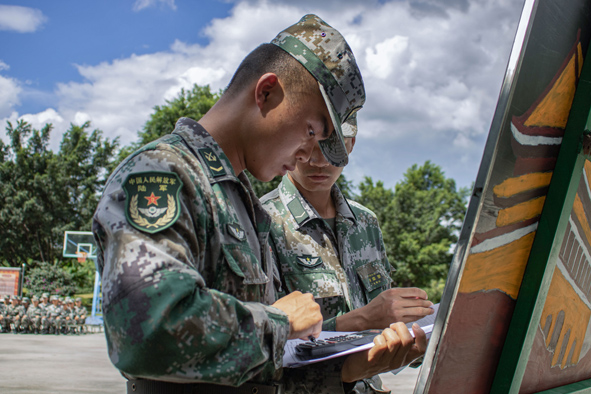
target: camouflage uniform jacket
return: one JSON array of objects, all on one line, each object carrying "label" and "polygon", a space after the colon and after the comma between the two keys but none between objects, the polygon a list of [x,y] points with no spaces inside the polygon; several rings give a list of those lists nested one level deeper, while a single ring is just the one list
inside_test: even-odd
[{"label": "camouflage uniform jacket", "polygon": [[[278,276],[268,245],[270,219],[254,194],[245,173],[236,177],[230,162],[214,139],[195,121],[181,117],[172,133],[144,147],[126,159],[110,176],[94,217],[93,230],[98,246],[98,261],[103,287],[103,316],[111,361],[127,376],[175,382],[203,382],[237,386],[251,379],[267,380],[280,375],[284,347],[289,331],[288,318],[281,310],[267,305],[275,301]],[[139,204],[145,200],[154,202],[152,210],[139,211]],[[177,217],[167,216],[170,212],[179,212]]]},{"label": "camouflage uniform jacket", "polygon": [[84,316],[88,316],[88,312],[86,307],[84,306],[79,306],[81,307],[75,306],[73,309],[73,313],[74,315],[79,317]]},{"label": "camouflage uniform jacket", "polygon": [[6,316],[15,317],[19,316],[22,317],[26,315],[26,310],[24,306],[23,305],[19,305],[13,306],[14,305],[9,305],[6,310]]},{"label": "camouflage uniform jacket", "polygon": [[336,185],[333,186],[331,193],[336,205],[336,233],[299,192],[286,175],[278,187],[260,200],[272,218],[271,243],[279,263],[284,289],[287,293],[297,290],[312,293],[321,307],[324,320],[323,329],[329,331],[336,331],[336,317],[365,305],[383,291],[391,287],[390,265],[387,259],[382,237],[375,214],[355,201],[346,200]]},{"label": "camouflage uniform jacket", "polygon": [[48,317],[52,318],[61,317],[65,316],[63,307],[58,305],[58,306],[52,304],[47,307],[46,312]]},{"label": "camouflage uniform jacket", "polygon": [[36,306],[34,305],[30,305],[26,312],[27,316],[31,317],[40,316],[40,317],[46,315],[46,310],[42,308],[41,307],[40,305]]}]

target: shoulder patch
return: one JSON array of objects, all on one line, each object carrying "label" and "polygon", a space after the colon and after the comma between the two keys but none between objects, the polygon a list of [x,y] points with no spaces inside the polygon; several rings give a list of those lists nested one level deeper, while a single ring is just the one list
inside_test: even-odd
[{"label": "shoulder patch", "polygon": [[306,220],[309,216],[298,198],[295,198],[287,204],[287,206],[297,223],[300,224]]},{"label": "shoulder patch", "polygon": [[214,151],[210,148],[202,148],[198,150],[200,154],[205,161],[213,177],[217,177],[221,176],[226,175],[226,172],[221,161]]},{"label": "shoulder patch", "polygon": [[126,195],[125,212],[128,222],[137,229],[152,234],[161,231],[173,225],[180,216],[180,207],[179,194],[183,184],[177,174],[170,172],[143,172],[139,173],[130,174],[123,183],[123,188]]}]

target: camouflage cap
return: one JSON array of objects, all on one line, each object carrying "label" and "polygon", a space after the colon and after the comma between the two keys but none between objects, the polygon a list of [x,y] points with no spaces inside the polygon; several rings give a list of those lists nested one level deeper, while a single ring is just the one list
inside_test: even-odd
[{"label": "camouflage cap", "polygon": [[30,303],[30,298],[28,297],[23,297],[22,300],[24,302],[26,302]]},{"label": "camouflage cap", "polygon": [[81,297],[76,297],[75,300],[75,302],[79,302],[82,301]]},{"label": "camouflage cap", "polygon": [[301,63],[315,78],[318,82],[321,93],[328,108],[335,131],[329,138],[320,142],[320,147],[327,160],[335,166],[341,167],[346,165],[348,161],[348,156],[343,137],[341,126],[348,118],[362,107],[365,101],[365,92],[362,77],[351,49],[341,34],[317,16],[312,14],[303,16],[300,21],[278,34],[271,42],[286,51]]},{"label": "camouflage cap", "polygon": [[342,128],[343,136],[346,138],[351,138],[356,136],[358,130],[357,123],[357,115],[358,114],[354,113],[342,124]]},{"label": "camouflage cap", "polygon": [[32,301],[39,301],[39,297],[35,295],[32,297]]},{"label": "camouflage cap", "polygon": [[42,297],[40,298],[49,298],[49,293],[42,293]]}]

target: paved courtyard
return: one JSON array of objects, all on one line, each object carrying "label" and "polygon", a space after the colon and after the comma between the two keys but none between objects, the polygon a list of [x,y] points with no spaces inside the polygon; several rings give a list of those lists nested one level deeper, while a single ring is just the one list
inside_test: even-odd
[{"label": "paved courtyard", "polygon": [[[104,334],[96,333],[77,336],[73,335],[28,335],[0,334],[0,393],[30,394],[95,393],[114,394],[125,393],[125,380],[113,366],[108,359]],[[395,393],[412,394],[418,374],[418,369],[406,368],[397,375],[387,374],[382,375],[387,386]]]}]

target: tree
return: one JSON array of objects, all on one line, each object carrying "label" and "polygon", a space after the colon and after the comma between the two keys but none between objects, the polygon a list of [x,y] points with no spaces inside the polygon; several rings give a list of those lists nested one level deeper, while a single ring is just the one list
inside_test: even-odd
[{"label": "tree", "polygon": [[439,300],[452,257],[451,247],[455,243],[464,218],[468,190],[464,188],[457,190],[454,179],[446,178],[440,167],[428,161],[420,168],[415,164],[407,170],[402,181],[395,186],[395,192],[385,189],[380,181],[374,186],[371,178],[367,178],[359,187],[361,195],[358,201],[375,211],[380,221],[389,260],[396,270],[392,276],[397,286],[415,286],[425,289],[434,302]]},{"label": "tree", "polygon": [[17,267],[24,263],[39,261],[58,264],[61,254],[64,230],[90,230],[92,216],[107,178],[113,167],[113,158],[118,142],[103,139],[101,130],[95,130],[89,133],[90,122],[78,126],[72,125],[62,138],[59,152],[55,153],[48,148],[49,138],[52,127],[49,123],[40,132],[24,121],[18,121],[15,128],[9,121],[6,130],[11,144],[0,144],[0,201],[4,201],[0,206],[0,264]]},{"label": "tree", "polygon": [[184,117],[188,117],[198,121],[218,100],[221,96],[222,92],[214,93],[211,92],[209,85],[201,86],[195,84],[191,90],[181,89],[180,93],[171,101],[166,100],[166,104],[161,106],[154,106],[154,112],[138,134],[140,140],[122,149],[119,155],[119,161],[121,161],[140,147],[172,132],[179,118]]}]

